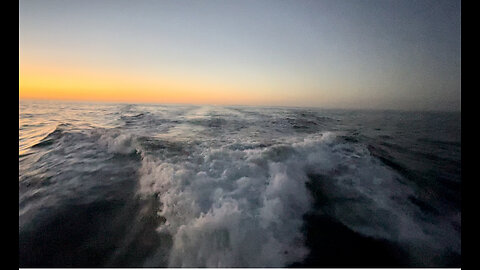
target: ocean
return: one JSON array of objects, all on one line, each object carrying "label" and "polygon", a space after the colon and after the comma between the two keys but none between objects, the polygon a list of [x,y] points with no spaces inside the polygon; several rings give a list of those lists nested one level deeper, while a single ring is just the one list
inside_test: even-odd
[{"label": "ocean", "polygon": [[461,120],[459,112],[422,112],[275,107],[164,105],[29,101],[19,102],[19,267],[461,267]]}]

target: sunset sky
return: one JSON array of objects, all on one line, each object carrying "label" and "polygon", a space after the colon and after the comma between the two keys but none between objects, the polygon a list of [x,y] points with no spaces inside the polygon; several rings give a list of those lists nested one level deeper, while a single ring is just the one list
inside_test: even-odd
[{"label": "sunset sky", "polygon": [[94,101],[238,105],[299,106],[338,108],[404,109],[411,110],[460,110],[461,70],[460,1],[411,1],[369,0],[311,1],[294,0],[288,1],[234,1],[230,0],[124,1],[20,0],[19,65],[19,99],[52,99]]}]

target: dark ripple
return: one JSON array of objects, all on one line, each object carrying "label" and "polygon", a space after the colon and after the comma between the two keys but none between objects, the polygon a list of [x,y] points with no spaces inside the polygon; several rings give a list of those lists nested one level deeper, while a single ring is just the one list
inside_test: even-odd
[{"label": "dark ripple", "polygon": [[310,268],[311,267],[385,267],[404,267],[409,266],[408,255],[399,245],[383,239],[377,239],[363,235],[352,230],[337,220],[321,211],[325,205],[332,203],[325,193],[326,191],[318,181],[322,181],[323,177],[318,175],[309,175],[309,180],[306,184],[314,200],[315,207],[308,213],[304,217],[303,231],[306,239],[306,246],[310,249],[310,253],[304,261],[295,263],[288,267]]}]

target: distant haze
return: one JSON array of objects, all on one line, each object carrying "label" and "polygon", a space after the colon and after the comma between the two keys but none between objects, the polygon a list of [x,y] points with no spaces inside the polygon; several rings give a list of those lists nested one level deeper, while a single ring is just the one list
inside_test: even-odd
[{"label": "distant haze", "polygon": [[461,21],[460,1],[391,1],[387,0],[285,1],[227,1],[185,1],[124,1],[114,0],[76,1],[20,0],[19,64],[19,99],[50,99],[130,102],[289,106],[302,106],[332,108],[346,108],[459,111],[461,100]]}]

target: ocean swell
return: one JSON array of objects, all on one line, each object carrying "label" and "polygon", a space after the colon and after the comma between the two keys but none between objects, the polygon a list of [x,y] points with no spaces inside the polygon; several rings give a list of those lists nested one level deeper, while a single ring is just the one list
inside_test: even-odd
[{"label": "ocean swell", "polygon": [[[347,266],[345,260],[359,257],[372,252],[379,256],[394,255],[382,261],[371,254],[364,260],[356,260],[351,266],[364,266],[379,261],[379,266],[449,266],[446,257],[457,266],[461,250],[460,232],[461,221],[459,185],[460,181],[459,139],[444,133],[439,138],[425,131],[409,134],[393,120],[376,120],[379,114],[366,114],[359,118],[373,121],[366,124],[352,116],[351,112],[326,112],[281,108],[235,108],[200,106],[185,106],[95,105],[69,110],[65,117],[57,113],[55,121],[42,118],[44,114],[25,113],[21,115],[19,169],[19,226],[22,266],[74,266],[221,267]],[[382,253],[383,247],[391,247],[390,253]]]}]

